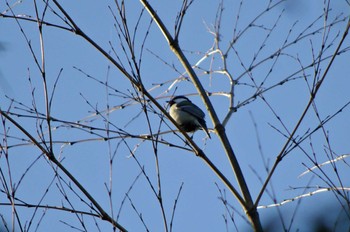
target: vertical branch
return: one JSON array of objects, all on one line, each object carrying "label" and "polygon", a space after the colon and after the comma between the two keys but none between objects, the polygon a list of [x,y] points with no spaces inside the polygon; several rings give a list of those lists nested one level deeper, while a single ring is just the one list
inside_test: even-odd
[{"label": "vertical branch", "polygon": [[34,5],[36,17],[39,33],[40,42],[41,58],[41,65],[39,69],[40,69],[41,75],[43,79],[44,93],[45,104],[46,112],[46,119],[48,127],[49,139],[49,152],[51,153],[53,152],[52,143],[51,118],[50,115],[50,104],[49,95],[48,91],[46,74],[45,61],[45,50],[44,43],[42,22],[44,19],[45,13],[47,9],[48,5],[48,2],[45,3],[45,7],[42,16],[42,18],[39,17],[39,14],[36,0],[34,0]]},{"label": "vertical branch", "polygon": [[[109,163],[109,184],[108,188],[106,183],[107,192],[108,190],[109,201],[111,213],[111,217],[114,218],[113,201],[113,174],[113,166],[114,154],[112,153],[112,149],[110,137],[110,114],[109,95],[109,90],[108,86],[109,80],[109,76],[110,66],[108,66],[107,75],[105,83],[106,107],[107,111],[105,120],[106,136],[108,139],[108,143]],[[115,231],[115,227],[114,226],[113,231]]]},{"label": "vertical branch", "polygon": [[178,202],[183,186],[184,183],[182,182],[181,186],[179,188],[177,196],[175,199],[174,203],[173,210],[170,223],[170,232],[172,232],[172,227],[174,219],[176,208]]},{"label": "vertical branch", "polygon": [[185,15],[187,10],[193,2],[195,0],[190,0],[190,2],[187,1],[189,0],[184,0],[181,7],[181,10],[180,10],[178,15],[177,16],[175,24],[175,34],[174,38],[177,42],[178,41],[179,33],[180,35],[181,28],[183,21]]}]

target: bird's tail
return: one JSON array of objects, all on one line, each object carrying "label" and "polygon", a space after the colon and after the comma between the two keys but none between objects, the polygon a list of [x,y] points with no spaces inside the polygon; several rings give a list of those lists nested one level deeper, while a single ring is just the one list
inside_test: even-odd
[{"label": "bird's tail", "polygon": [[201,126],[201,129],[204,130],[208,137],[211,139],[211,137],[206,124],[205,122],[200,122]]}]

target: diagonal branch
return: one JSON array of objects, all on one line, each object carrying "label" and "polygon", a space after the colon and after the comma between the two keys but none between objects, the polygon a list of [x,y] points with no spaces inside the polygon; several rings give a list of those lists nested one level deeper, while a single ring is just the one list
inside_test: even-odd
[{"label": "diagonal branch", "polygon": [[221,123],[204,89],[192,67],[182,51],[177,40],[173,38],[157,14],[147,0],[140,0],[158,26],[167,41],[168,41],[170,48],[177,57],[182,64],[186,71],[189,75],[203,101],[206,106],[208,112],[214,125],[215,132],[217,133],[224,148],[227,156],[231,163],[231,166],[235,174],[245,201],[245,205],[244,203],[243,206],[250,218],[255,227],[256,231],[262,231],[262,229],[258,214],[254,207],[252,199],[247,185],[240,167],[230,143],[225,132],[225,129]]}]

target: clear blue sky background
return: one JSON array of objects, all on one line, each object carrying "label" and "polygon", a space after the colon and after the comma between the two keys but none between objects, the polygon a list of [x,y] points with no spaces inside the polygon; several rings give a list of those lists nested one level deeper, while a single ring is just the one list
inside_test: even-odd
[{"label": "clear blue sky background", "polygon": [[[93,110],[86,101],[100,110],[105,109],[107,103],[112,107],[125,103],[125,99],[111,95],[107,98],[106,87],[81,73],[77,68],[102,82],[108,80],[110,85],[126,94],[133,89],[125,77],[100,54],[85,41],[69,32],[50,27],[44,27],[44,37],[47,75],[50,93],[59,72],[63,69],[55,94],[51,113],[53,117],[69,121],[93,119],[88,125],[104,127],[103,121],[92,114]],[[182,183],[183,187],[177,205],[173,231],[226,231],[223,215],[226,209],[218,198],[220,194],[215,183],[226,193],[228,202],[239,211],[234,215],[239,230],[250,228],[239,215],[244,213],[235,199],[204,162],[190,153],[175,148],[159,145],[158,151],[165,208],[169,223],[175,198]],[[125,145],[118,140],[103,142],[95,140],[78,143],[70,146],[59,143],[54,146],[55,154],[64,159],[63,163],[109,213],[110,207],[105,184],[109,185],[110,176],[109,157],[116,150],[116,157],[113,164],[113,207],[115,216],[126,193],[140,170]],[[262,186],[259,178],[266,178],[252,115],[256,123],[265,161],[271,166],[286,140],[270,124],[285,132],[280,123],[261,99],[238,109],[227,125],[226,130],[241,166],[254,200]],[[1,41],[0,60],[0,106],[3,111],[11,105],[8,97],[31,107],[34,93],[36,106],[40,112],[45,113],[42,80],[24,37],[15,20],[0,18]],[[256,62],[263,59],[282,46],[292,25],[296,22],[290,36],[290,42],[323,13],[323,1],[286,1],[259,19],[256,23],[270,29],[281,14],[276,28],[271,34]],[[168,82],[163,86],[155,89],[152,93],[165,107],[167,98],[161,98],[173,94],[174,88],[168,94],[164,94],[170,82],[180,75],[152,54],[157,55],[182,73],[183,69],[169,48],[158,28],[153,23],[146,42],[143,57],[141,74],[146,87],[151,88],[154,84]],[[63,6],[81,28],[105,50],[110,51],[109,41],[118,48],[119,44],[108,5],[116,12],[112,1],[62,1]],[[218,1],[195,1],[189,10],[184,22],[180,37],[180,44],[191,63],[195,64],[213,44],[213,37],[208,31],[214,24]],[[297,178],[305,169],[314,166],[300,149],[295,149],[281,163],[271,181],[273,187],[267,189],[274,192],[277,202],[292,198],[309,191],[305,186],[328,186],[322,181],[310,174]],[[55,174],[43,156],[29,169],[15,195],[29,204],[37,204],[47,188],[50,190],[41,204],[69,206],[56,186],[57,180],[50,186]],[[349,65],[350,55],[346,53],[336,59],[316,100],[321,119],[333,114],[350,100],[349,80]],[[267,92],[264,96],[289,130],[293,129],[309,99],[309,95],[306,83],[301,77]],[[287,228],[294,217],[292,230],[306,231],[310,228],[307,222],[313,215],[339,205],[332,192],[327,192],[303,199],[299,207],[297,201],[280,207]],[[162,217],[157,201],[144,176],[140,176],[129,195],[133,204],[142,215],[150,231],[163,231]],[[251,72],[258,84],[268,75],[264,87],[269,87],[300,69],[298,62],[289,56],[281,56],[269,75],[269,70],[274,60],[268,61]],[[350,110],[346,109],[326,126],[333,150],[338,155],[349,153]],[[74,231],[64,223],[80,227],[74,214],[39,209],[33,220],[32,232],[40,220],[41,215],[45,214],[37,231]],[[253,26],[234,44],[241,61],[248,67],[266,37],[267,31]],[[115,110],[110,115],[110,121],[119,127],[135,134],[148,134],[145,118],[142,114],[128,124],[141,110],[139,105],[133,105],[122,110]],[[213,133],[212,140],[203,140],[205,133],[197,132],[193,138],[209,157],[236,186],[231,168],[218,140]],[[40,154],[39,150],[30,146],[19,146],[10,149],[10,173],[16,185],[27,168]],[[153,151],[150,143],[134,140],[128,140],[131,149],[140,144],[135,154],[155,187],[157,180]],[[322,33],[307,38],[283,51],[300,59],[303,66],[312,62],[311,40],[317,54],[321,45]],[[221,29],[222,48],[226,48],[231,39],[239,7],[239,1],[225,1]],[[174,22],[182,1],[150,1],[169,30],[173,32]],[[242,31],[267,5],[267,1],[243,1],[237,28]],[[217,74],[210,77],[199,70],[198,74],[204,87],[210,92],[229,91],[229,85],[226,77]],[[319,131],[301,145],[312,156],[311,143],[320,164],[328,160],[325,154],[326,140]],[[143,225],[126,199],[119,221],[130,231],[144,231]],[[72,141],[97,137],[86,132],[70,128],[58,127],[53,133],[55,141]],[[19,21],[36,54],[40,58],[39,36],[36,23]],[[235,104],[241,102],[254,93],[249,76],[245,75],[240,80],[235,93]],[[211,96],[211,100],[221,121],[227,113],[228,99],[222,96]],[[130,25],[134,25],[142,8],[138,1],[128,1],[126,10]],[[350,9],[345,1],[333,1],[330,22],[338,15],[344,18]],[[228,68],[235,78],[244,72],[236,55],[231,51],[228,60]],[[12,8],[15,14],[35,16],[32,1],[25,1]],[[297,134],[301,137],[309,128],[313,129],[319,124],[311,110]],[[176,85],[176,94],[192,94],[197,92],[190,82],[181,82]],[[136,41],[138,50],[150,20],[145,11]],[[27,130],[36,135],[36,120],[28,118],[17,118]],[[349,177],[343,174],[350,169],[346,163],[338,162],[339,174],[345,186],[349,186]],[[277,216],[276,208],[259,210],[263,223]],[[70,190],[65,187],[76,210],[89,210]],[[34,209],[18,208],[22,222],[31,220]],[[346,27],[343,22],[332,27],[329,42]],[[6,220],[11,221],[11,207],[0,206],[0,212]],[[163,137],[179,145],[185,146],[174,134],[168,133]],[[261,200],[261,205],[273,204],[273,200],[266,193]],[[51,12],[47,12],[46,21],[62,23]],[[0,164],[7,177],[9,172],[5,158],[1,157]],[[93,221],[86,217],[88,231],[97,231]],[[98,221],[101,231],[111,231],[111,225]],[[11,124],[9,134],[24,138]],[[310,32],[323,26],[322,18],[314,24]],[[192,101],[205,109],[198,96],[191,96]],[[159,119],[152,115],[154,130],[158,129]],[[323,169],[334,179],[334,171],[328,166]],[[218,69],[223,66],[217,56],[213,66]],[[334,52],[335,45],[326,50],[326,57]],[[19,140],[11,139],[10,145],[24,143]],[[1,13],[7,8],[2,0],[0,6]],[[308,69],[305,74],[312,77],[314,69]],[[1,193],[0,202],[7,202],[6,196]],[[207,60],[201,67],[208,69],[210,64]],[[212,123],[207,115],[207,125],[212,129]],[[325,68],[328,60],[322,64],[321,73]],[[233,225],[229,222],[229,231],[234,231]],[[160,130],[169,131],[167,127],[163,125]],[[297,216],[291,216],[298,206]],[[289,187],[302,187],[293,191]],[[28,113],[12,108],[15,112]],[[348,39],[343,47],[349,46]],[[339,37],[333,42],[336,46]]]}]

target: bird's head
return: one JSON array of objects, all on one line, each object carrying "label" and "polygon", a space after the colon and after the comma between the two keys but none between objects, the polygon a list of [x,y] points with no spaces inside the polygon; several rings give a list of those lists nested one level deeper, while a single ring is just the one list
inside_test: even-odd
[{"label": "bird's head", "polygon": [[169,102],[168,100],[168,103],[171,107],[173,104],[176,104],[187,101],[190,102],[191,102],[188,98],[182,95],[178,96],[173,97]]}]

